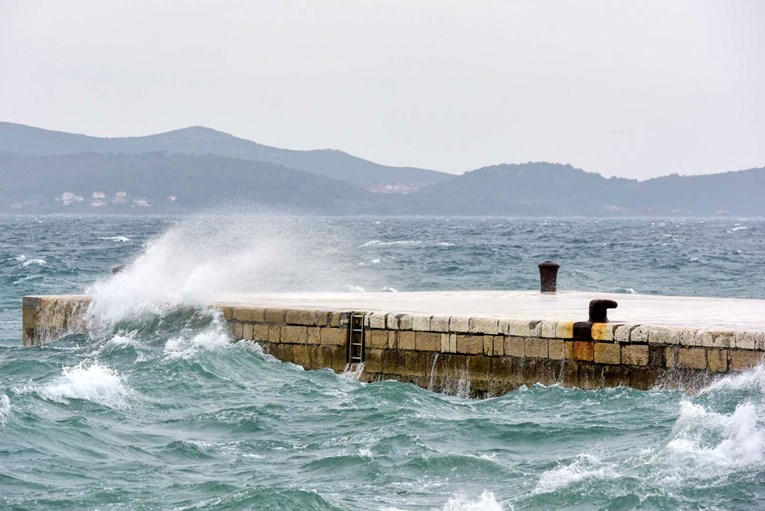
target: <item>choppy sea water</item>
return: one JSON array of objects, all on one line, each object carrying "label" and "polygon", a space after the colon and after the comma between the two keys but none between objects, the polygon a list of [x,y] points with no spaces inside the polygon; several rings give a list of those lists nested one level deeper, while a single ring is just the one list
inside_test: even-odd
[{"label": "choppy sea water", "polygon": [[[725,377],[694,395],[660,389],[644,392],[623,388],[591,391],[536,385],[483,401],[433,393],[394,381],[366,384],[328,370],[310,371],[274,360],[250,343],[231,344],[220,319],[202,307],[216,293],[250,291],[346,290],[533,289],[538,285],[536,263],[547,258],[561,263],[560,289],[763,298],[765,290],[765,220],[634,219],[284,218],[253,215],[220,215],[190,219],[150,217],[65,218],[0,216],[0,509],[247,509],[284,510],[733,509],[765,509],[765,369]],[[21,295],[79,292],[94,293],[93,335],[66,337],[44,348],[21,348]],[[112,279],[109,269],[118,263],[132,263],[128,272]]]}]

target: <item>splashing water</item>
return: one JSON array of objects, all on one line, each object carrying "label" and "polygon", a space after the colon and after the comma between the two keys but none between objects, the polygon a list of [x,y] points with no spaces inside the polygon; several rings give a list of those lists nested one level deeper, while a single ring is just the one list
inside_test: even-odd
[{"label": "splashing water", "polygon": [[63,367],[62,376],[51,383],[40,386],[33,386],[32,389],[42,398],[66,404],[72,399],[85,400],[116,409],[125,409],[130,408],[126,400],[130,392],[119,373],[114,370],[97,362],[90,363],[83,362],[73,367]]},{"label": "splashing water", "polygon": [[87,291],[93,298],[89,317],[101,323],[114,324],[126,318],[160,314],[183,305],[202,307],[230,294],[243,293],[320,290],[325,291],[342,291],[355,284],[347,280],[363,280],[355,264],[344,260],[341,234],[327,229],[318,237],[314,231],[315,225],[308,221],[302,224],[272,216],[243,214],[226,216],[212,215],[188,219],[173,227],[157,239],[150,241],[142,254],[121,273],[93,285]]}]

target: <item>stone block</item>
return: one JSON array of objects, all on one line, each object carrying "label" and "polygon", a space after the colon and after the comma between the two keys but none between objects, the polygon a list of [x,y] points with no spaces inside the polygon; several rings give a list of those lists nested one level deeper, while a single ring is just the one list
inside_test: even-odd
[{"label": "stone block", "polygon": [[269,336],[269,325],[261,325],[255,324],[253,330],[254,330],[253,335],[253,340],[264,340],[262,341],[268,340]]},{"label": "stone block", "polygon": [[243,325],[243,334],[242,338],[246,340],[253,340],[254,336],[254,325],[250,323],[246,323],[244,324]]},{"label": "stone block", "polygon": [[745,332],[739,331],[734,334],[734,347],[740,349],[755,350],[755,337],[754,332]]},{"label": "stone block", "polygon": [[413,326],[413,319],[411,315],[407,314],[403,314],[398,316],[398,320],[399,324],[398,329],[401,330],[412,330]]},{"label": "stone block", "polygon": [[281,342],[289,343],[294,344],[303,344],[307,343],[307,327],[303,326],[283,326],[281,329],[280,338]]},{"label": "stone block", "polygon": [[386,327],[386,318],[387,314],[382,312],[374,312],[369,315],[369,328],[374,329],[384,330]]},{"label": "stone block", "polygon": [[554,337],[560,339],[569,339],[573,338],[573,330],[574,322],[566,321],[560,321],[556,323],[556,328]]},{"label": "stone block", "polygon": [[441,350],[439,350],[443,353],[448,353],[450,352],[449,343],[449,338],[450,334],[446,333],[442,333],[444,334],[441,334]]},{"label": "stone block", "polygon": [[560,339],[550,339],[548,342],[548,357],[553,360],[560,360],[564,359],[565,353],[565,346],[566,342]]},{"label": "stone block", "polygon": [[713,347],[714,343],[714,337],[711,331],[705,330],[697,330],[694,344],[697,346],[709,347]]},{"label": "stone block", "polygon": [[347,346],[347,339],[348,333],[345,328],[322,328],[320,332],[320,341],[322,345],[343,346]]},{"label": "stone block", "polygon": [[456,352],[460,354],[478,354],[483,352],[483,336],[473,335],[456,335]]},{"label": "stone block", "polygon": [[505,356],[510,356],[520,358],[524,357],[524,338],[518,337],[506,337],[504,341],[504,350]]},{"label": "stone block", "polygon": [[632,327],[633,326],[624,324],[625,325],[618,325],[614,328],[613,335],[616,342],[626,343],[630,341],[629,334]]},{"label": "stone block", "polygon": [[455,333],[469,333],[469,317],[455,316],[451,316],[449,324],[449,331]]},{"label": "stone block", "polygon": [[287,310],[285,313],[285,320],[288,325],[300,325],[307,326],[313,324],[313,316],[312,311],[304,310]]},{"label": "stone block", "polygon": [[668,347],[663,351],[665,351],[664,358],[666,367],[671,369],[679,366],[679,348],[675,347]]},{"label": "stone block", "polygon": [[493,356],[494,349],[493,344],[493,336],[484,335],[483,338],[483,349],[482,353],[487,356]]},{"label": "stone block", "polygon": [[654,368],[658,371],[663,369],[663,368],[667,367],[666,360],[666,351],[664,347],[660,346],[648,346],[648,363],[649,367]]},{"label": "stone block", "polygon": [[315,326],[307,327],[307,337],[306,342],[309,344],[317,345],[321,343],[320,335],[321,331],[321,327]]},{"label": "stone block", "polygon": [[608,323],[593,323],[591,329],[591,335],[593,340],[610,342],[614,340],[614,336],[613,334],[614,328],[619,325],[615,325]]},{"label": "stone block", "polygon": [[504,356],[504,342],[505,336],[501,335],[496,335],[498,336],[493,336],[493,351],[492,356]]},{"label": "stone block", "polygon": [[573,360],[582,361],[587,361],[592,362],[594,358],[594,342],[588,341],[574,341],[573,343],[571,356]]},{"label": "stone block", "polygon": [[415,334],[415,349],[421,351],[440,351],[441,345],[441,334],[436,332],[423,332],[417,331]]},{"label": "stone block", "polygon": [[683,346],[696,346],[696,335],[698,331],[694,329],[685,328],[680,330],[679,344]]},{"label": "stone block", "polygon": [[344,371],[347,364],[347,346],[323,346],[330,350],[332,355],[332,369],[336,372],[340,373]]},{"label": "stone block", "polygon": [[621,363],[621,346],[617,343],[607,343],[599,342],[594,344],[593,355],[593,360],[595,363],[616,365]]},{"label": "stone block", "polygon": [[385,373],[396,375],[405,374],[404,367],[405,360],[404,359],[404,352],[400,350],[385,350],[382,354],[383,369]]},{"label": "stone block", "polygon": [[253,320],[251,314],[251,309],[246,307],[237,306],[233,308],[233,319],[237,321],[244,322],[252,322]]},{"label": "stone block", "polygon": [[539,338],[527,338],[524,342],[524,356],[528,358],[548,358],[548,340]]},{"label": "stone block", "polygon": [[527,337],[531,335],[528,321],[511,319],[504,319],[499,321],[498,327],[501,333],[503,333],[508,336],[519,337]]},{"label": "stone block", "polygon": [[313,362],[317,368],[333,368],[332,349],[328,346],[312,345],[311,358]]},{"label": "stone block", "polygon": [[693,369],[707,369],[706,349],[702,348],[680,348],[678,356],[678,365],[681,367]]},{"label": "stone block", "polygon": [[649,334],[651,330],[651,327],[644,325],[638,325],[630,331],[630,342],[638,342],[647,343],[649,338]]},{"label": "stone block", "polygon": [[[233,318],[233,307],[231,306],[225,306],[223,307],[222,308],[222,312],[224,317],[227,321],[231,321]],[[26,311],[27,307],[26,308],[26,302],[25,305],[24,310]]]},{"label": "stone block", "polygon": [[626,344],[621,346],[621,363],[625,365],[644,366],[648,365],[649,361],[649,346],[645,345],[632,345]]},{"label": "stone block", "polygon": [[649,344],[662,345],[673,345],[679,343],[679,333],[677,329],[659,326],[651,329],[649,333],[648,340]]},{"label": "stone block", "polygon": [[724,348],[730,348],[734,343],[734,334],[731,332],[712,332],[713,340],[713,347]]},{"label": "stone block", "polygon": [[389,332],[388,330],[388,349],[397,349],[399,348],[398,343],[398,333],[399,332],[390,330]]},{"label": "stone block", "polygon": [[367,349],[365,353],[365,361],[364,363],[366,372],[378,374],[383,372],[383,363],[382,359],[383,351],[382,349]]},{"label": "stone block", "polygon": [[457,349],[457,344],[456,340],[458,334],[450,333],[449,334],[449,352],[451,353],[455,353],[456,355]]},{"label": "stone block", "polygon": [[293,363],[294,363],[308,369],[312,367],[311,360],[311,347],[307,345],[300,344],[292,346]]},{"label": "stone block", "polygon": [[499,320],[497,318],[479,317],[473,317],[469,319],[469,333],[496,335],[499,333],[498,324]]},{"label": "stone block", "polygon": [[762,362],[763,353],[754,351],[744,350],[729,350],[728,366],[730,371],[742,371],[758,365]]},{"label": "stone block", "polygon": [[430,327],[430,322],[431,316],[425,315],[413,315],[412,318],[412,330],[421,331],[429,331]]},{"label": "stone block", "polygon": [[404,350],[416,350],[415,339],[415,331],[400,331],[398,334],[398,345],[399,349]]},{"label": "stone block", "polygon": [[712,348],[707,350],[707,367],[708,371],[722,373],[727,372],[728,368],[728,349],[718,349]]},{"label": "stone block", "polygon": [[266,309],[264,313],[264,322],[271,324],[283,324],[285,321],[285,309]]},{"label": "stone block", "polygon": [[366,338],[367,346],[374,349],[378,349],[387,348],[389,340],[388,337],[388,330],[371,330],[366,333]]},{"label": "stone block", "polygon": [[235,340],[239,340],[243,339],[243,324],[238,322],[234,323],[232,323],[233,328],[232,329],[232,334]]},{"label": "stone block", "polygon": [[449,332],[449,324],[450,316],[432,316],[430,320],[430,331],[435,332]]},{"label": "stone block", "polygon": [[541,337],[543,325],[542,326],[543,321],[538,320],[534,320],[529,322],[529,332],[530,330],[529,336],[534,337]]},{"label": "stone block", "polygon": [[555,338],[557,329],[557,322],[551,321],[542,321],[540,325],[541,329],[539,337],[546,338]]},{"label": "stone block", "polygon": [[399,315],[394,313],[390,313],[386,315],[386,328],[389,330],[399,330]]}]

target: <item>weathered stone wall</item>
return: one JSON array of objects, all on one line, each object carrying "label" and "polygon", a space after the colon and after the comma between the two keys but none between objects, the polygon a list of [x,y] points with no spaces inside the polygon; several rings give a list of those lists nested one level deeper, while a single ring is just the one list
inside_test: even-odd
[{"label": "weathered stone wall", "polygon": [[[587,388],[624,385],[646,390],[657,385],[693,387],[702,384],[718,373],[743,370],[760,362],[765,351],[765,336],[760,332],[727,332],[651,326],[603,323],[589,325],[586,337],[574,338],[574,322],[526,321],[481,317],[437,316],[363,312],[366,331],[364,367],[358,376],[365,381],[391,379],[410,382],[436,391],[466,392],[473,396],[499,395],[519,386],[538,382]],[[223,306],[222,310],[231,327],[234,338],[257,341],[275,357],[310,369],[329,367],[339,371],[346,367],[349,312],[241,308]]]},{"label": "weathered stone wall", "polygon": [[22,336],[23,344],[28,346],[37,345],[42,345],[55,340],[69,333],[84,333],[86,329],[84,314],[90,303],[90,297],[82,295],[69,295],[65,296],[34,296],[24,297],[22,302],[23,330]]},{"label": "weathered stone wall", "polygon": [[[690,387],[702,384],[717,374],[743,370],[761,362],[765,353],[765,332],[726,331],[612,323],[587,324],[583,334],[582,323],[505,319],[486,317],[438,316],[356,311],[362,315],[365,331],[364,365],[358,372],[359,378],[366,381],[389,379],[410,382],[432,390],[469,394],[475,396],[499,395],[519,386],[538,382],[588,388],[625,385],[644,390],[659,385]],[[338,372],[354,368],[348,368],[349,324],[352,311],[307,310],[220,305],[220,309],[230,328],[233,338],[258,342],[268,352],[280,360],[296,363],[308,369],[330,368]],[[87,296],[25,297],[23,303],[24,345],[44,344],[68,333],[82,333],[86,327],[83,316],[90,301]]]}]

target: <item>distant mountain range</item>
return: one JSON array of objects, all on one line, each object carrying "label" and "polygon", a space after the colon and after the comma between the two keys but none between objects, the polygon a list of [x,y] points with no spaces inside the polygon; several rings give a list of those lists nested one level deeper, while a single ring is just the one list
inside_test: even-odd
[{"label": "distant mountain range", "polygon": [[457,176],[425,169],[383,166],[336,150],[298,151],[269,147],[207,128],[193,127],[145,137],[103,138],[52,131],[0,121],[0,213],[146,213],[191,212],[222,205],[255,204],[285,211],[332,214],[488,215],[507,216],[617,216],[712,215],[765,216],[765,168],[698,176],[673,175],[644,181],[605,177],[566,165],[543,162],[489,166]]}]

